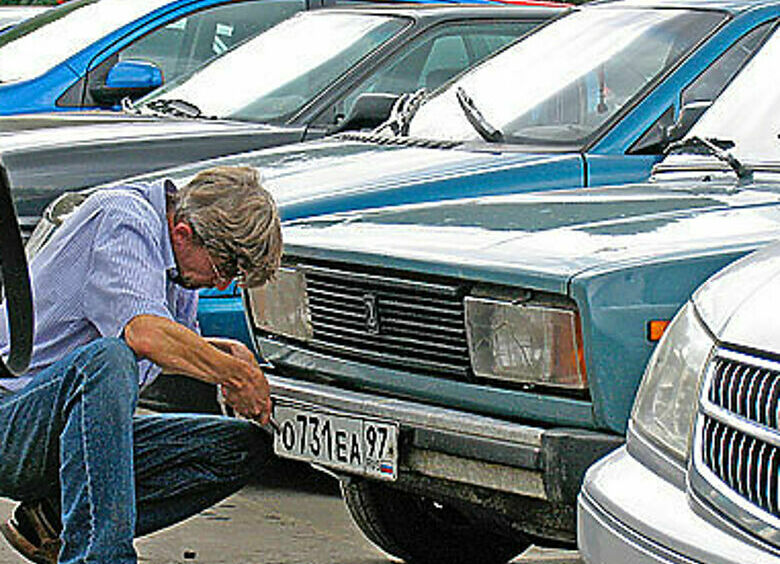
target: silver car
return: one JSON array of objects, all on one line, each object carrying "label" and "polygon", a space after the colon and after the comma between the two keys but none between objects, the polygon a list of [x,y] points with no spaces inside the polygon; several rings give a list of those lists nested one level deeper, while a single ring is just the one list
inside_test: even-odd
[{"label": "silver car", "polygon": [[[633,407],[626,445],[590,467],[578,498],[578,543],[586,563],[780,563],[780,300],[780,245],[773,245],[732,264],[705,283],[675,317],[649,362]],[[707,149],[734,169],[738,180],[722,184],[732,195],[748,196],[742,187],[749,183],[752,191],[777,181],[780,170],[780,94],[770,85],[776,73],[772,70],[780,53],[780,38],[776,34],[690,133],[718,148]],[[719,183],[717,166],[700,182]],[[758,204],[754,220],[761,222],[762,210]],[[738,234],[733,237],[734,249],[741,245]]]}]

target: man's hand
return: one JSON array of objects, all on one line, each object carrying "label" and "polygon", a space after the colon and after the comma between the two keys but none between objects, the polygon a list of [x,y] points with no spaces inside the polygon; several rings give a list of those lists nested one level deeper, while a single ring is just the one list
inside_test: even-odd
[{"label": "man's hand", "polygon": [[246,372],[241,375],[233,374],[229,380],[220,384],[225,401],[241,416],[255,420],[264,425],[268,423],[271,415],[271,402],[267,380],[252,356],[252,363],[242,361],[246,368]]},{"label": "man's hand", "polygon": [[253,353],[242,343],[233,339],[217,338],[210,338],[205,339],[211,344],[224,352],[249,365],[249,370],[244,378],[240,378],[238,383],[226,382],[221,383],[223,396],[227,404],[242,416],[258,421],[262,424],[267,424],[271,413],[271,403],[267,381]]}]

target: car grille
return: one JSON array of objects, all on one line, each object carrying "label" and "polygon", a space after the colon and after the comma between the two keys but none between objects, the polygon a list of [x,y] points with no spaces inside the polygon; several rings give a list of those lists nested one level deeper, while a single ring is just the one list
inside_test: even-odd
[{"label": "car grille", "polygon": [[470,366],[464,321],[463,290],[457,283],[439,282],[433,283],[390,274],[356,272],[344,269],[311,265],[299,265],[305,275],[313,333],[312,346],[338,355],[370,361],[379,364],[464,379],[469,378]]},{"label": "car grille", "polygon": [[778,509],[780,505],[778,498],[778,465],[780,465],[780,455],[776,447],[706,416],[703,428],[703,459],[706,466],[720,478],[728,487],[760,508],[776,516],[780,516]]},{"label": "car grille", "polygon": [[715,405],[758,424],[778,430],[778,401],[780,397],[780,373],[771,369],[752,365],[738,360],[716,356],[712,362],[712,378],[708,393],[710,402]]},{"label": "car grille", "polygon": [[780,489],[777,484],[780,474],[780,428],[778,418],[778,409],[780,401],[780,363],[722,349],[710,361],[703,389],[694,445],[694,468],[696,476],[704,479],[692,481],[694,491],[748,528],[755,529],[756,518],[768,522],[780,517]]}]

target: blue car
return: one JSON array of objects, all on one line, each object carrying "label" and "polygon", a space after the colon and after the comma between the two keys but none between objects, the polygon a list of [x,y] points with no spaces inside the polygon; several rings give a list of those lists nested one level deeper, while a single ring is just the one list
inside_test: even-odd
[{"label": "blue car", "polygon": [[0,36],[0,115],[89,108],[114,108],[125,97],[136,98],[190,71],[242,41],[270,27],[297,12],[334,4],[335,0],[73,0],[24,22]]},{"label": "blue car", "polygon": [[[151,175],[147,178],[169,176],[180,184],[202,169],[218,164],[242,164],[258,167],[286,219],[361,208],[472,196],[604,185],[646,179],[670,142],[681,137],[758,50],[775,26],[780,15],[780,2],[691,0],[645,1],[626,0],[591,4],[576,9],[502,51],[420,100],[413,100],[378,132],[343,134],[308,143],[214,159]],[[203,295],[200,310],[202,328],[207,332],[248,339],[243,326],[243,312],[237,290]]]}]

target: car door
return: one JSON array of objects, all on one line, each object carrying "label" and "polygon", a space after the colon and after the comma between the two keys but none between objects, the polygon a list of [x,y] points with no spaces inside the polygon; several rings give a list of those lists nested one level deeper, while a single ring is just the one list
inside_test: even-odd
[{"label": "car door", "polygon": [[439,24],[423,32],[417,37],[399,48],[347,91],[340,94],[317,116],[313,119],[307,131],[306,138],[310,139],[318,137],[335,128],[348,116],[358,97],[364,93],[385,93],[398,95],[424,88],[428,91],[433,91],[451,78],[480,61],[495,51],[533,29],[541,22],[519,21],[474,20],[470,21],[456,21]]},{"label": "car door", "polygon": [[180,14],[172,19],[167,18],[152,30],[117,48],[113,47],[96,56],[91,63],[84,83],[58,101],[59,107],[89,107],[100,106],[92,93],[104,84],[109,71],[118,61],[139,60],[153,63],[162,71],[164,82],[175,80],[246,39],[267,29],[297,12],[307,8],[307,0],[246,0],[238,2],[227,2]]},{"label": "car door", "polygon": [[[624,154],[615,148],[610,139],[603,139],[599,146],[586,153],[587,169],[586,184],[592,186],[645,180],[650,174],[652,166],[659,161],[666,146],[666,130],[673,125],[681,107],[694,102],[708,103],[713,101],[730,83],[758,50],[777,25],[777,21],[773,19],[759,24],[743,34],[727,49],[678,92],[674,103],[661,108],[660,114],[650,126],[636,131],[633,139],[628,138],[628,147]],[[633,116],[629,114],[623,122],[630,122]],[[616,142],[626,143],[625,139]]]}]

